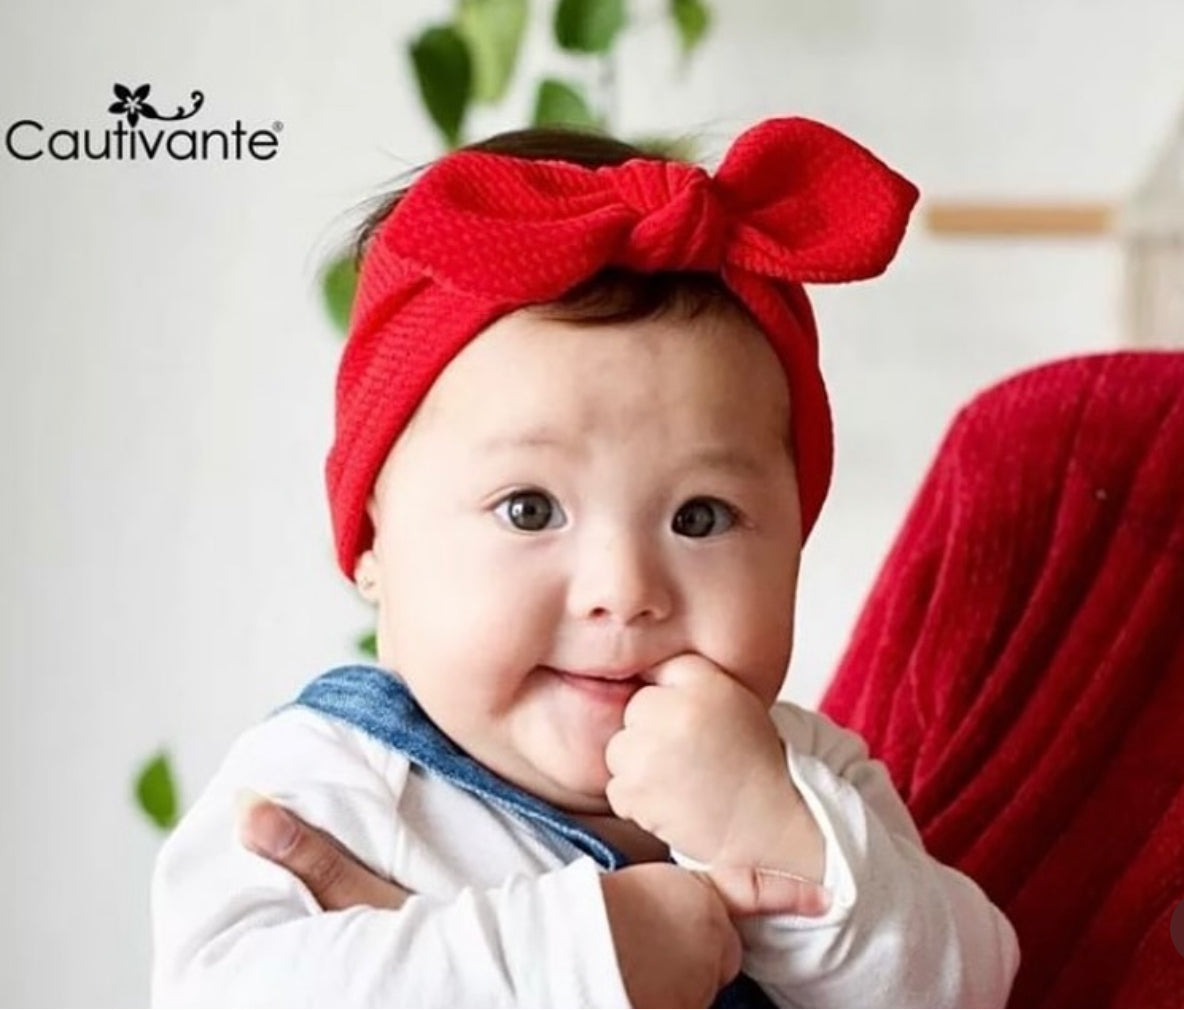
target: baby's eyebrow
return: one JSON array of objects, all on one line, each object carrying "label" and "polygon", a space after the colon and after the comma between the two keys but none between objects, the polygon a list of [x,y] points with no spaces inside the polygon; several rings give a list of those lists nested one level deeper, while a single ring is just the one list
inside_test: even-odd
[{"label": "baby's eyebrow", "polygon": [[681,462],[688,467],[712,468],[729,471],[745,476],[763,476],[767,470],[755,457],[733,446],[706,446],[694,450],[682,458]]},{"label": "baby's eyebrow", "polygon": [[[714,469],[730,472],[745,477],[763,477],[768,469],[756,457],[734,445],[702,445],[676,456],[673,460],[676,469]],[[503,453],[517,450],[542,448],[556,450],[569,455],[580,455],[580,447],[552,429],[530,429],[524,431],[494,435],[478,443],[474,448],[478,455]]]},{"label": "baby's eyebrow", "polygon": [[567,452],[573,452],[575,448],[568,439],[562,437],[552,429],[530,429],[518,432],[495,435],[477,444],[475,448],[478,453],[496,453],[528,448],[545,448],[556,449]]}]

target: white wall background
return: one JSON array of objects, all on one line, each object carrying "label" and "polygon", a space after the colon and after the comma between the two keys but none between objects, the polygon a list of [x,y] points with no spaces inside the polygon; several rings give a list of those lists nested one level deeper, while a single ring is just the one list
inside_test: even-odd
[{"label": "white wall background", "polygon": [[[400,56],[402,41],[449,5],[436,2],[268,0],[161,4],[155,0],[0,0],[0,128],[20,118],[103,129],[113,82],[151,82],[163,108],[201,87],[205,121],[284,122],[279,157],[265,163],[17,163],[0,150],[0,874],[0,1004],[119,1006],[147,1000],[147,881],[158,840],[128,798],[133,767],[158,744],[168,743],[191,797],[236,733],[325,667],[348,659],[368,614],[334,571],[319,467],[330,435],[332,377],[338,345],[320,310],[314,277],[346,211],[402,168],[437,153]],[[693,131],[717,154],[741,127],[764,115],[794,111],[831,121],[865,141],[934,195],[1119,197],[1134,184],[1184,102],[1184,6],[1176,0],[944,0],[716,0],[718,26],[687,77],[677,80],[668,29],[653,17],[623,47],[620,132]],[[892,531],[951,410],[982,383],[1043,357],[1111,345],[1118,331],[1120,258],[1109,241],[1000,243],[938,242],[917,228],[887,280],[816,296],[838,423],[839,471],[831,501],[807,553],[790,696],[816,700]],[[490,129],[518,124],[528,101],[521,87],[514,108],[478,121]],[[536,38],[528,70],[547,57]],[[640,0],[638,10],[658,12],[662,0]]]}]

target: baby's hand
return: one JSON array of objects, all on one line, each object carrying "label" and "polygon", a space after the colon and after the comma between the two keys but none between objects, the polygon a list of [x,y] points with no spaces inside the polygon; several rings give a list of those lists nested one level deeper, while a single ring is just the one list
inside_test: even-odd
[{"label": "baby's hand", "polygon": [[823,837],[787,773],[785,750],[766,707],[759,698],[719,667],[700,655],[684,654],[656,666],[647,677],[652,682],[636,693],[625,710],[623,728],[609,741],[605,757],[611,776],[605,794],[616,815],[632,820],[682,854],[713,868],[763,867],[821,881],[824,855]]}]

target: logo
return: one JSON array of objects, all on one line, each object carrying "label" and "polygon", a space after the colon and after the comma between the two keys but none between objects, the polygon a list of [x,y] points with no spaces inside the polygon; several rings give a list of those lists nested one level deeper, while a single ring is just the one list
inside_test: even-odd
[{"label": "logo", "polygon": [[144,84],[132,91],[122,84],[116,83],[113,88],[117,101],[108,106],[108,112],[117,116],[125,115],[130,127],[135,127],[140,117],[155,120],[176,121],[190,118],[198,112],[204,103],[204,95],[199,91],[192,91],[191,96],[193,107],[188,111],[179,106],[175,115],[169,116],[161,115],[147,100],[152,86]]},{"label": "logo", "polygon": [[44,158],[67,162],[94,161],[269,161],[277,154],[283,125],[279,120],[262,128],[250,129],[238,118],[233,123],[200,129],[168,125],[190,120],[202,110],[206,98],[200,90],[191,90],[188,103],[177,105],[174,113],[165,114],[149,101],[152,86],[144,83],[132,88],[117,82],[112,88],[116,100],[107,106],[107,112],[116,118],[116,126],[102,129],[63,126],[51,127],[35,119],[22,119],[8,125],[4,135],[5,152],[19,161],[37,161]]}]

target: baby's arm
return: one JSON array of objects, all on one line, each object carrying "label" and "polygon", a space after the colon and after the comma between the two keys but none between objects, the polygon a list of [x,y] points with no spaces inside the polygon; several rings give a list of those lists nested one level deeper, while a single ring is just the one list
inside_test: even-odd
[{"label": "baby's arm", "polygon": [[822,919],[785,916],[750,919],[740,925],[746,948],[744,967],[782,1006],[1003,1006],[1020,960],[1013,927],[972,880],[928,855],[907,811],[880,762],[870,760],[862,739],[824,718],[787,704],[773,709],[773,718],[787,746],[790,774],[825,838],[825,883],[832,895],[832,908]]},{"label": "baby's arm", "polygon": [[279,799],[311,823],[327,828],[343,845],[385,877],[396,852],[410,841],[400,826],[390,780],[357,755],[345,733],[299,711],[285,713],[252,730],[236,746],[215,779],[166,844],[158,861],[153,890],[155,956],[152,998],[157,1005],[347,1006],[626,1006],[597,867],[587,858],[540,876],[515,876],[493,889],[467,888],[447,894],[417,894],[397,910],[358,908],[322,914],[309,892],[293,875],[242,848],[235,836],[235,796],[246,786]]}]

